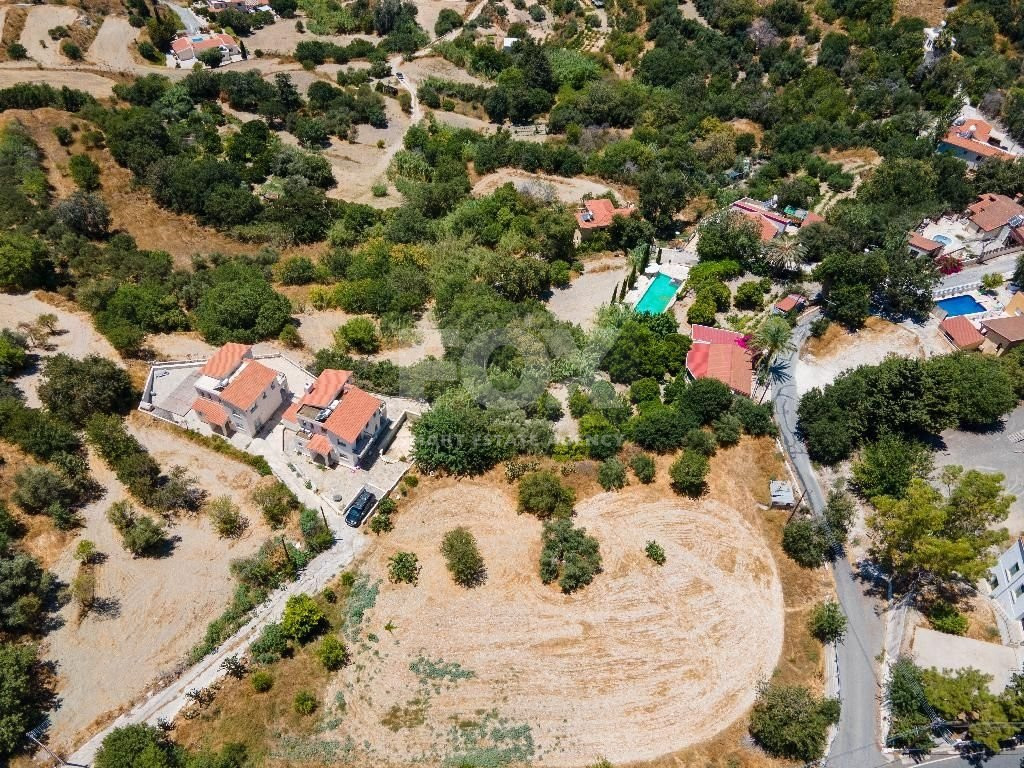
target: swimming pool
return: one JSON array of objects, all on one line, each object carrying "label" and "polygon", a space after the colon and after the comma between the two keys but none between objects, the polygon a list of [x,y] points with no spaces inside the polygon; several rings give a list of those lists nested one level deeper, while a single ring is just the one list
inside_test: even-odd
[{"label": "swimming pool", "polygon": [[967,294],[944,299],[935,302],[937,306],[946,312],[947,316],[952,317],[984,312],[986,308],[971,296]]},{"label": "swimming pool", "polygon": [[679,289],[680,282],[659,271],[635,307],[636,312],[651,314],[660,314],[671,304]]},{"label": "swimming pool", "polygon": [[947,236],[939,234],[932,238],[935,242],[939,242],[945,246],[948,246],[952,244],[952,240]]}]

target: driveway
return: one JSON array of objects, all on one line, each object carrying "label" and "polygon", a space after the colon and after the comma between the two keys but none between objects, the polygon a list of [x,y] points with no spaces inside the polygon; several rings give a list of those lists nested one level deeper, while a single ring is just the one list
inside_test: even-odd
[{"label": "driveway", "polygon": [[204,20],[199,17],[188,8],[180,6],[167,0],[161,0],[162,4],[171,9],[181,20],[185,27],[186,31],[189,35],[194,35],[199,33],[205,28],[206,24]]},{"label": "driveway", "polygon": [[[848,622],[846,639],[837,647],[840,687],[841,713],[835,738],[830,748],[827,763],[831,768],[874,768],[887,765],[891,760],[881,752],[878,742],[879,711],[878,704],[881,693],[881,674],[875,660],[883,645],[883,623],[879,615],[880,605],[866,594],[867,585],[854,573],[845,555],[832,564],[837,596]],[[792,350],[778,362],[783,372],[774,384],[774,408],[782,443],[806,492],[806,500],[815,515],[821,516],[825,505],[825,498],[810,461],[804,444],[797,436],[797,411],[799,399],[795,378],[785,373],[794,371],[800,348],[807,340],[816,311],[804,315],[794,330]]]}]

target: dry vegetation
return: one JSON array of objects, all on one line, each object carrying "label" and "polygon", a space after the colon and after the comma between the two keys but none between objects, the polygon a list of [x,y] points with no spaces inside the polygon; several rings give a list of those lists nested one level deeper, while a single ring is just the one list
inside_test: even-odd
[{"label": "dry vegetation", "polygon": [[895,0],[895,18],[915,17],[920,18],[932,25],[939,23],[943,19],[946,5],[945,0]]}]

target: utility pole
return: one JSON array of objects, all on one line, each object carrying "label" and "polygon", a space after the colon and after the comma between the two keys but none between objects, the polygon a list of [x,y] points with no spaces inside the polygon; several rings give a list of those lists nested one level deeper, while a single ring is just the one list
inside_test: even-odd
[{"label": "utility pole", "polygon": [[320,505],[320,509],[325,527],[330,531],[330,527],[327,521],[323,505]]},{"label": "utility pole", "polygon": [[40,733],[42,726],[36,728],[27,732],[26,735],[36,746],[44,751],[61,766],[73,766],[78,765],[69,763],[52,751],[49,747],[39,740],[37,734]]}]

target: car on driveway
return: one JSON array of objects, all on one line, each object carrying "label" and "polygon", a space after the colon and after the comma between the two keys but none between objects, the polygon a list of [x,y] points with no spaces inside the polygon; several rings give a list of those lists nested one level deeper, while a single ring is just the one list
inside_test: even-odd
[{"label": "car on driveway", "polygon": [[366,518],[375,506],[377,500],[376,496],[364,487],[357,495],[355,499],[349,504],[346,510],[345,521],[347,525],[354,528],[358,528]]}]

